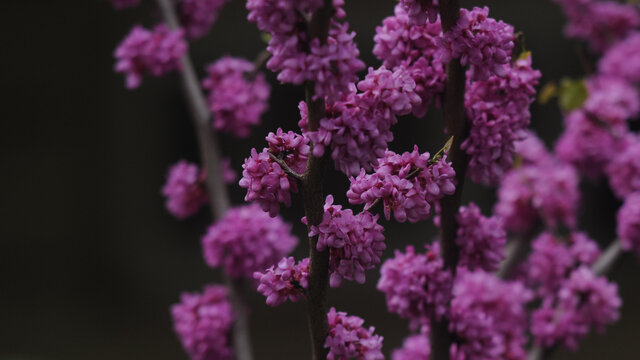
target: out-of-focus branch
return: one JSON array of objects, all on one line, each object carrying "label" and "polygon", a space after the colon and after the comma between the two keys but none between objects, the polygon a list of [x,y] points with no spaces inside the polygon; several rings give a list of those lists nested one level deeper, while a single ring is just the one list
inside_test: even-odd
[{"label": "out-of-focus branch", "polygon": [[[223,178],[220,147],[217,136],[211,125],[211,115],[192,62],[187,53],[181,60],[182,69],[181,78],[184,96],[192,116],[200,150],[201,158],[207,173],[206,183],[210,199],[211,208],[214,221],[222,217],[230,207],[230,200],[226,184]],[[236,359],[241,360],[253,360],[248,319],[248,311],[244,296],[244,290],[242,282],[231,278],[225,274],[225,281],[228,287],[229,299],[233,306],[236,318],[233,330],[233,342]],[[171,29],[177,29],[179,24],[174,5],[171,0],[156,0],[165,21]]]}]

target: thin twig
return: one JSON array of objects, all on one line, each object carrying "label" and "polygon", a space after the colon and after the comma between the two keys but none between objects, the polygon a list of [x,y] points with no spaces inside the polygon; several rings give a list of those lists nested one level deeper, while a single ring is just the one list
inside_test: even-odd
[{"label": "thin twig", "polygon": [[[592,267],[592,270],[596,276],[600,276],[607,275],[618,262],[620,259],[623,252],[621,245],[620,240],[614,240],[601,255]],[[548,358],[557,348],[556,346],[545,348],[541,346],[534,346],[528,353],[528,360],[543,360]]]},{"label": "thin twig", "polygon": [[[217,136],[211,126],[211,115],[192,62],[187,53],[181,60],[182,67],[181,78],[185,98],[192,115],[201,155],[201,160],[206,169],[207,175],[206,183],[210,199],[213,219],[215,221],[223,216],[230,207],[230,200],[227,187],[222,175],[221,153]],[[233,306],[236,318],[233,330],[233,342],[236,360],[253,360],[247,309],[242,281],[232,279],[225,274],[225,282],[228,288],[229,298]],[[178,29],[179,23],[172,0],[156,0],[166,23],[172,29]]]},{"label": "thin twig", "polygon": [[260,52],[256,57],[253,62],[253,70],[246,75],[248,78],[253,79],[260,71],[265,65],[272,55],[270,52],[265,49]]},{"label": "thin twig", "polygon": [[277,163],[283,170],[286,174],[300,181],[304,181],[304,175],[300,174],[296,172],[288,166],[284,160],[277,157],[277,156],[270,152],[268,152],[269,155],[271,159]]}]

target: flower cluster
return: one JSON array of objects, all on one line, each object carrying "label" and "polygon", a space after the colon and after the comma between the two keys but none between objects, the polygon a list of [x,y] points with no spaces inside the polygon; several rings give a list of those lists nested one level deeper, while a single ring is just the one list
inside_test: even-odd
[{"label": "flower cluster", "polygon": [[565,28],[565,33],[567,37],[576,38],[582,40],[587,41],[592,51],[599,52],[606,50],[611,45],[622,39],[634,29],[640,26],[640,16],[633,5],[629,4],[621,4],[614,1],[584,0],[555,0],[562,8],[568,20],[568,23]]},{"label": "flower cluster", "polygon": [[428,20],[431,24],[437,21],[439,9],[439,0],[400,0],[400,5],[402,5],[407,14],[412,25],[424,25]]},{"label": "flower cluster", "polygon": [[182,219],[186,218],[194,214],[199,210],[201,206],[208,203],[208,195],[205,184],[206,174],[204,170],[200,170],[197,165],[181,160],[169,169],[166,183],[162,189],[162,194],[166,197],[166,201],[165,205],[168,211],[177,218]]},{"label": "flower cluster", "polygon": [[309,140],[305,137],[290,131],[286,133],[279,128],[276,133],[270,133],[266,138],[269,144],[269,148],[264,148],[260,154],[253,147],[250,157],[244,160],[242,177],[239,182],[240,186],[247,189],[246,201],[255,201],[273,217],[279,210],[280,202],[290,207],[291,201],[290,192],[298,192],[297,181],[283,169],[279,163],[272,158],[270,154],[281,160],[292,170],[303,174],[310,151]]},{"label": "flower cluster", "polygon": [[371,68],[365,79],[358,83],[359,94],[352,86],[351,92],[343,96],[341,100],[327,104],[326,117],[321,120],[318,131],[308,132],[307,108],[305,103],[301,103],[300,107],[301,113],[300,128],[314,143],[314,156],[323,156],[326,147],[331,147],[331,155],[335,162],[336,168],[348,175],[356,175],[361,169],[370,170],[377,158],[383,155],[388,143],[394,138],[390,130],[391,126],[397,122],[396,115],[404,115],[410,113],[413,107],[420,103],[420,98],[415,92],[415,83],[408,72],[402,68],[390,72],[383,66],[375,70]]},{"label": "flower cluster", "polygon": [[187,44],[184,40],[184,31],[180,29],[172,32],[165,24],[159,24],[151,31],[139,26],[135,26],[115,51],[114,56],[117,60],[114,71],[126,74],[126,87],[130,89],[136,88],[141,85],[143,74],[148,73],[154,76],[158,77],[175,70],[181,70],[180,58],[187,52]]},{"label": "flower cluster", "polygon": [[616,284],[610,283],[604,278],[597,278],[589,268],[583,266],[573,271],[569,277],[561,286],[554,297],[544,298],[542,307],[533,312],[532,319],[531,331],[535,338],[536,342],[546,347],[550,347],[559,344],[571,349],[576,349],[580,340],[586,336],[592,327],[601,332],[607,324],[614,322],[618,319],[621,303]]},{"label": "flower cluster", "polygon": [[627,197],[623,205],[618,212],[617,217],[617,233],[620,238],[623,249],[630,251],[635,251],[640,257],[640,193],[634,193]]},{"label": "flower cluster", "polygon": [[202,240],[203,252],[206,263],[212,267],[222,266],[226,274],[234,278],[245,277],[252,277],[254,272],[263,270],[277,263],[282,257],[291,252],[299,240],[290,233],[291,226],[283,222],[279,217],[273,218],[264,212],[256,205],[247,205],[229,210],[221,219],[210,227]]},{"label": "flower cluster", "polygon": [[506,70],[504,65],[509,63],[515,39],[513,27],[503,22],[489,17],[489,8],[474,7],[473,10],[461,9],[458,23],[449,31],[444,34],[441,43],[441,48],[438,55],[443,63],[459,58],[463,66],[470,65],[469,75],[472,80],[486,80],[492,75],[505,76]]},{"label": "flower cluster", "polygon": [[403,347],[400,349],[394,350],[392,354],[392,360],[429,360],[430,352],[430,344],[428,334],[421,333],[419,334],[413,335],[405,339],[403,343]]},{"label": "flower cluster", "polygon": [[266,82],[263,74],[256,74],[252,79],[248,79],[246,74],[253,70],[253,64],[245,59],[228,57],[227,55],[207,67],[207,76],[202,83],[203,87],[208,93],[208,104],[213,116],[213,125],[214,129],[232,134],[240,138],[249,136],[250,126],[258,124],[261,116],[267,108],[270,89]]},{"label": "flower cluster", "polygon": [[327,360],[339,360],[355,358],[361,360],[383,360],[384,357],[381,351],[383,338],[381,336],[374,334],[375,327],[363,328],[364,320],[356,316],[349,316],[344,312],[338,312],[332,307],[327,315],[329,326],[329,333],[325,342],[324,347],[329,349]]},{"label": "flower cluster", "polygon": [[530,288],[537,288],[537,295],[544,296],[555,293],[561,284],[571,271],[579,266],[591,266],[601,254],[597,244],[585,234],[581,233],[573,233],[569,235],[567,239],[559,238],[549,233],[543,233],[532,242],[532,252],[523,266],[525,280]]},{"label": "flower cluster", "polygon": [[293,257],[288,257],[280,260],[277,265],[271,267],[262,272],[254,272],[253,276],[259,284],[256,290],[266,297],[266,303],[270,306],[277,306],[288,300],[295,302],[299,301],[304,295],[304,291],[308,288],[309,264],[309,257],[297,263]]},{"label": "flower cluster", "polygon": [[636,135],[630,135],[620,142],[620,150],[611,160],[605,170],[609,181],[610,186],[615,195],[622,199],[632,193],[640,191],[640,138]]},{"label": "flower cluster", "polygon": [[381,275],[376,288],[385,294],[388,310],[405,318],[411,319],[414,324],[424,323],[428,316],[432,315],[439,318],[445,315],[447,311],[447,305],[450,299],[452,283],[451,273],[444,269],[444,263],[439,254],[439,247],[436,243],[433,247],[427,247],[426,254],[416,254],[412,246],[408,246],[404,253],[396,250],[395,257],[384,261],[380,271]]},{"label": "flower cluster", "polygon": [[419,117],[424,116],[433,98],[443,92],[446,77],[444,64],[436,55],[439,48],[439,40],[442,36],[442,28],[439,20],[429,23],[412,24],[403,4],[399,3],[395,8],[394,15],[383,20],[382,26],[378,26],[374,37],[375,45],[372,53],[382,61],[384,66],[395,71],[401,67],[406,68],[416,84],[415,91],[421,99],[421,104],[413,106],[413,114]]},{"label": "flower cluster", "polygon": [[457,353],[463,353],[464,357],[457,356],[454,358],[479,359],[526,359],[525,345],[527,341],[525,335],[527,315],[525,304],[532,299],[532,294],[520,282],[504,282],[494,275],[481,271],[470,272],[462,270],[458,276],[454,285],[450,313],[450,329],[460,339],[455,349]]},{"label": "flower cluster", "polygon": [[498,191],[498,199],[494,209],[495,213],[503,218],[505,229],[516,232],[525,233],[541,221],[548,227],[564,226],[570,228],[574,228],[576,224],[576,217],[580,198],[578,174],[572,166],[559,162],[548,155],[548,157],[537,158],[537,162],[526,163],[521,167],[513,169],[506,174]]},{"label": "flower cluster", "polygon": [[212,25],[216,20],[221,9],[230,0],[181,0],[179,4],[179,12],[180,22],[184,28],[187,37],[194,39],[201,37],[209,31]]},{"label": "flower cluster", "polygon": [[620,144],[617,139],[606,127],[583,110],[579,109],[571,112],[565,119],[565,130],[556,143],[555,148],[556,155],[561,159],[576,166],[585,177],[592,179],[597,179],[603,175],[605,168],[614,156]]},{"label": "flower cluster", "polygon": [[[269,69],[278,73],[278,80],[284,83],[300,84],[306,81],[313,81],[315,85],[314,98],[337,98],[341,93],[348,92],[349,85],[357,80],[356,73],[364,68],[364,63],[358,59],[359,51],[354,41],[355,33],[348,30],[348,24],[342,24],[332,19],[329,28],[327,39],[309,39],[309,34],[303,30],[307,28],[306,18],[311,18],[312,14],[323,6],[323,2],[318,0],[293,1],[289,0],[248,0],[247,5],[249,21],[255,22],[260,30],[271,34],[267,50],[273,55],[266,64]],[[344,17],[343,0],[333,0],[336,11],[335,18]]]},{"label": "flower cluster", "polygon": [[634,32],[626,38],[610,48],[599,61],[598,68],[601,74],[618,77],[635,84],[640,83],[640,32]]},{"label": "flower cluster", "polygon": [[637,116],[640,111],[640,95],[637,90],[626,81],[619,78],[608,76],[597,76],[587,80],[588,97],[583,105],[583,109],[589,114],[593,116],[606,125],[613,133],[618,135],[623,134],[626,130],[626,121]]},{"label": "flower cluster", "polygon": [[[317,251],[323,251],[329,248],[330,254],[329,270],[330,274],[330,286],[335,288],[340,286],[343,279],[354,280],[361,284],[365,282],[365,270],[371,269],[380,263],[382,253],[386,247],[383,234],[384,228],[377,223],[378,215],[372,215],[368,210],[354,215],[351,209],[342,210],[342,206],[333,204],[333,196],[328,194],[324,207],[324,214],[321,223],[316,226],[311,226],[309,236],[318,236]],[[306,225],[306,217],[302,220]]]},{"label": "flower cluster", "polygon": [[120,10],[127,8],[138,6],[140,4],[140,0],[110,0],[110,1],[115,9]]},{"label": "flower cluster", "polygon": [[231,347],[230,331],[233,324],[234,318],[231,305],[227,298],[227,291],[223,286],[212,285],[204,287],[203,293],[182,293],[181,302],[172,306],[171,311],[174,323],[174,329],[186,351],[192,360],[208,360],[212,359],[227,360],[233,359],[233,353]]},{"label": "flower cluster", "polygon": [[502,219],[498,217],[486,217],[482,216],[481,211],[475,204],[471,203],[466,207],[460,207],[457,217],[458,226],[456,242],[460,249],[460,257],[459,266],[465,267],[471,270],[481,269],[487,271],[493,271],[498,270],[501,261],[505,258],[504,249],[507,238]]},{"label": "flower cluster", "polygon": [[469,169],[471,177],[474,181],[489,184],[499,182],[505,171],[511,167],[513,162],[515,142],[524,138],[525,134],[524,130],[529,126],[531,115],[529,111],[529,106],[535,99],[535,88],[542,73],[531,68],[531,56],[517,60],[512,66],[504,66],[501,76],[492,75],[485,81],[472,82],[468,84],[465,96],[465,104],[467,115],[471,122],[470,136],[463,142],[462,147],[470,156]]},{"label": "flower cluster", "polygon": [[374,173],[368,175],[363,169],[358,176],[350,179],[351,183],[347,195],[351,204],[365,204],[368,208],[380,199],[383,201],[385,218],[389,219],[392,211],[396,220],[400,222],[408,221],[413,222],[427,219],[432,213],[432,205],[446,195],[454,194],[455,188],[455,172],[445,156],[437,160],[431,160],[428,152],[420,154],[416,145],[413,151],[400,154],[387,150],[384,157],[378,160],[378,165],[374,166]]}]

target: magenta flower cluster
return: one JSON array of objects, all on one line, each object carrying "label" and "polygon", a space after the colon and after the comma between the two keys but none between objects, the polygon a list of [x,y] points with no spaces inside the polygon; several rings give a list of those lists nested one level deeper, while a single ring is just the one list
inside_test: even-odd
[{"label": "magenta flower cluster", "polygon": [[305,292],[308,287],[309,265],[309,258],[305,258],[297,263],[293,257],[287,257],[280,260],[277,265],[271,267],[262,272],[254,272],[253,277],[258,282],[257,291],[266,297],[266,303],[270,306],[277,306],[288,300],[296,302],[305,297]]},{"label": "magenta flower cluster", "polygon": [[622,199],[631,194],[640,191],[640,138],[636,135],[628,135],[624,140],[620,142],[620,149],[611,160],[605,169],[609,182],[611,188],[615,195]]},{"label": "magenta flower cluster", "polygon": [[181,302],[172,306],[171,311],[174,323],[174,329],[186,351],[192,360],[229,360],[233,359],[230,332],[235,317],[230,303],[227,298],[227,290],[222,286],[211,285],[205,286],[202,293],[182,293]]},{"label": "magenta flower cluster", "polygon": [[[384,228],[377,223],[378,215],[372,215],[368,210],[354,215],[351,209],[343,210],[341,205],[333,205],[333,196],[328,194],[324,207],[324,214],[321,223],[316,226],[311,226],[309,236],[318,236],[317,245],[317,251],[324,251],[329,249],[330,255],[329,265],[330,281],[330,286],[334,288],[341,286],[343,279],[355,281],[361,284],[365,282],[365,270],[371,269],[380,263],[382,253],[386,247],[383,234]],[[306,225],[306,217],[302,220]]]},{"label": "magenta flower cluster", "polygon": [[271,158],[270,154],[284,161],[288,168],[298,173],[304,173],[307,159],[310,152],[309,139],[291,131],[286,133],[279,128],[276,133],[270,133],[266,138],[269,144],[269,148],[265,148],[259,154],[254,147],[251,152],[251,156],[244,161],[242,177],[238,184],[247,190],[245,201],[255,201],[273,217],[278,213],[281,202],[290,207],[291,201],[290,192],[298,192],[298,186],[296,181],[278,162]]},{"label": "magenta flower cluster", "polygon": [[637,8],[630,4],[623,4],[613,1],[587,0],[555,0],[561,7],[568,21],[565,30],[566,36],[586,41],[589,45],[590,49],[595,52],[601,52],[607,49],[611,45],[626,37],[632,30],[637,29],[640,25],[640,16],[637,11]]},{"label": "magenta flower cluster", "polygon": [[226,274],[234,278],[247,277],[253,277],[254,272],[261,271],[275,264],[284,256],[290,253],[298,243],[298,239],[291,234],[291,225],[285,223],[278,217],[273,218],[261,210],[259,206],[253,204],[230,209],[219,221],[211,225],[202,240],[204,258],[207,264],[212,267],[223,267]]},{"label": "magenta flower cluster", "polygon": [[601,74],[620,78],[637,85],[640,81],[640,32],[636,31],[614,45],[609,49],[599,61],[598,68]]},{"label": "magenta flower cluster", "polygon": [[363,327],[364,320],[356,316],[349,316],[344,312],[338,312],[332,307],[327,314],[329,326],[329,333],[325,342],[324,347],[330,349],[326,360],[344,360],[348,359],[369,360],[383,360],[384,357],[381,351],[383,338],[381,336],[374,334],[375,328],[371,327],[367,328]]},{"label": "magenta flower cluster", "polygon": [[412,25],[424,25],[428,21],[431,23],[435,23],[438,17],[439,5],[439,0],[400,0],[400,4],[406,12]]},{"label": "magenta flower cluster", "polygon": [[460,9],[460,17],[455,27],[445,33],[441,41],[441,48],[438,54],[443,64],[455,59],[459,59],[462,66],[470,65],[469,74],[471,80],[486,80],[492,75],[505,76],[506,72],[505,66],[511,59],[511,53],[514,46],[514,31],[512,26],[489,17],[489,8],[474,7],[471,11],[464,9]]},{"label": "magenta flower cluster", "polygon": [[474,270],[478,269],[486,271],[495,271],[499,268],[501,261],[505,258],[504,249],[507,239],[502,219],[498,217],[483,217],[479,208],[473,202],[467,206],[460,207],[457,217],[458,227],[456,242],[460,249],[460,255],[459,266]]},{"label": "magenta flower cluster", "polygon": [[607,324],[613,323],[618,319],[621,302],[618,293],[616,284],[610,283],[603,277],[596,277],[590,269],[583,266],[573,271],[560,287],[554,297],[548,297],[543,300],[543,304],[541,308],[533,312],[532,319],[531,331],[535,338],[536,342],[548,347],[559,344],[571,349],[576,349],[580,340],[585,337],[592,328],[602,332]]},{"label": "magenta flower cluster", "polygon": [[244,59],[226,56],[207,67],[207,76],[202,83],[204,89],[208,92],[207,99],[209,107],[212,113],[214,130],[229,133],[240,138],[249,136],[251,126],[259,123],[261,115],[267,110],[270,88],[265,79],[263,74],[258,73],[249,78],[254,67],[252,63]]},{"label": "magenta flower cluster", "polygon": [[322,7],[323,2],[318,0],[293,1],[289,0],[247,0],[248,20],[256,23],[259,29],[271,35],[267,49],[272,55],[267,64],[267,68],[278,73],[278,80],[283,83],[301,84],[305,81],[313,81],[315,89],[315,98],[336,98],[342,93],[348,92],[350,84],[357,80],[356,73],[364,68],[364,63],[358,59],[359,51],[354,41],[355,33],[348,30],[348,24],[341,24],[334,19],[346,16],[342,8],[343,0],[333,0],[336,9],[335,17],[330,23],[327,40],[323,42],[316,38],[310,39],[307,30],[307,20],[315,11]]},{"label": "magenta flower cluster", "polygon": [[470,272],[464,270],[459,273],[453,288],[453,297],[450,310],[450,329],[459,339],[454,346],[455,359],[526,359],[526,335],[527,314],[525,306],[532,298],[531,292],[518,282],[504,282],[494,275],[481,271]]},{"label": "magenta flower cluster", "polygon": [[413,151],[400,154],[387,150],[384,157],[378,160],[378,165],[374,166],[374,173],[368,175],[363,168],[358,176],[350,178],[351,184],[347,194],[350,204],[365,204],[367,208],[373,206],[375,202],[382,200],[386,219],[390,219],[392,210],[395,219],[400,222],[408,221],[413,222],[428,219],[432,214],[432,205],[446,195],[454,194],[455,188],[455,172],[445,156],[436,160],[431,160],[428,152],[420,154],[416,145]]},{"label": "magenta flower cluster", "polygon": [[[495,213],[503,218],[505,229],[516,232],[525,233],[540,223],[552,228],[563,226],[569,228],[574,228],[576,224],[576,216],[580,199],[579,184],[579,178],[575,169],[571,166],[560,162],[547,153],[543,146],[535,140],[528,140],[522,144],[532,144],[534,148],[523,151],[524,147],[519,145],[521,154],[529,154],[525,158],[523,166],[511,170],[503,177],[501,186],[498,190],[498,198],[494,208]],[[535,159],[530,158],[537,155]]]},{"label": "magenta flower cluster", "polygon": [[629,251],[633,251],[640,256],[640,192],[627,196],[625,202],[618,212],[617,217],[617,233],[620,238],[623,249]]},{"label": "magenta flower cluster", "polygon": [[187,37],[193,39],[201,37],[207,34],[211,27],[218,17],[218,15],[222,8],[229,0],[180,0],[178,7],[179,12],[180,22],[184,28]]},{"label": "magenta flower cluster", "polygon": [[626,124],[627,120],[635,118],[640,112],[640,95],[634,86],[622,79],[617,77],[600,75],[588,79],[587,83],[588,97],[583,105],[584,112],[595,118],[608,128],[609,131],[618,136],[626,132]]},{"label": "magenta flower cluster", "polygon": [[572,233],[565,239],[557,237],[545,231],[532,242],[532,251],[523,266],[525,281],[530,288],[534,288],[539,296],[546,296],[555,293],[569,273],[578,266],[591,266],[601,254],[598,245],[584,233]]},{"label": "magenta flower cluster", "polygon": [[384,19],[382,25],[376,28],[375,43],[373,54],[382,61],[384,66],[394,71],[405,67],[416,84],[415,91],[421,99],[421,103],[413,106],[413,114],[418,117],[423,117],[434,97],[438,96],[443,92],[446,76],[443,62],[436,56],[442,34],[442,28],[439,20],[432,23],[413,24],[402,3],[395,6],[394,15]]},{"label": "magenta flower cluster", "polygon": [[165,206],[169,212],[177,218],[182,219],[186,218],[194,214],[199,210],[201,206],[208,203],[208,194],[205,184],[206,174],[204,170],[200,170],[197,165],[181,160],[169,169],[166,183],[162,189],[162,193],[166,198]]},{"label": "magenta flower cluster", "polygon": [[404,340],[402,348],[394,350],[392,354],[392,360],[429,360],[430,352],[430,344],[428,334],[420,333],[409,337]]},{"label": "magenta flower cluster", "polygon": [[410,319],[413,326],[424,324],[429,316],[440,318],[447,313],[447,305],[451,297],[452,278],[451,273],[444,268],[444,262],[439,255],[439,246],[436,244],[431,247],[427,247],[425,254],[415,253],[413,246],[408,246],[404,253],[398,250],[394,251],[396,256],[385,261],[380,270],[381,275],[376,288],[385,294],[388,310],[404,318]]},{"label": "magenta flower cluster", "polygon": [[529,106],[535,99],[535,88],[542,73],[531,68],[531,56],[517,60],[512,66],[503,66],[504,70],[500,76],[492,75],[485,81],[468,82],[465,97],[466,112],[471,124],[470,136],[463,142],[462,147],[470,156],[469,165],[469,170],[472,180],[489,184],[499,182],[505,172],[512,166],[516,141],[524,139],[525,129],[529,126],[531,115],[529,111]]},{"label": "magenta flower cluster", "polygon": [[335,162],[336,168],[350,176],[356,175],[363,168],[369,172],[377,158],[383,156],[388,143],[394,139],[390,127],[397,122],[396,115],[405,115],[411,112],[413,107],[420,104],[420,97],[414,92],[416,85],[409,73],[403,67],[391,72],[383,66],[375,70],[371,68],[363,81],[358,83],[359,94],[352,86],[350,93],[343,96],[342,100],[327,104],[326,117],[322,119],[318,131],[308,132],[308,125],[306,104],[300,103],[301,117],[299,125],[302,130],[314,143],[314,156],[318,157],[323,155],[327,147],[331,148],[331,156]]},{"label": "magenta flower cluster", "polygon": [[139,87],[142,81],[142,77],[147,73],[158,77],[175,70],[181,70],[181,57],[187,52],[187,44],[184,39],[184,33],[182,29],[171,31],[165,24],[159,24],[151,31],[139,26],[134,27],[120,45],[115,49],[114,56],[117,61],[115,65],[115,71],[126,75],[126,88],[133,89]]}]

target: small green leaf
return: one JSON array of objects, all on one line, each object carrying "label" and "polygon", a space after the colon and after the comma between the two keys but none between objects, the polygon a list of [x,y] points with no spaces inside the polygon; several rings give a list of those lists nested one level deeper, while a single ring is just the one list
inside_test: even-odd
[{"label": "small green leaf", "polygon": [[588,96],[587,88],[583,79],[574,80],[566,78],[561,81],[558,94],[559,104],[562,109],[563,110],[568,112],[581,107],[586,100]]},{"label": "small green leaf", "polygon": [[530,58],[532,54],[532,52],[530,51],[524,51],[522,52],[521,52],[518,58],[518,60],[525,60]]},{"label": "small green leaf", "polygon": [[266,32],[261,32],[260,36],[262,40],[265,44],[268,44],[272,37],[272,35]]},{"label": "small green leaf", "polygon": [[548,82],[550,83],[546,83],[540,91],[538,95],[538,102],[543,105],[547,103],[553,98],[558,96],[558,88],[555,82]]}]

